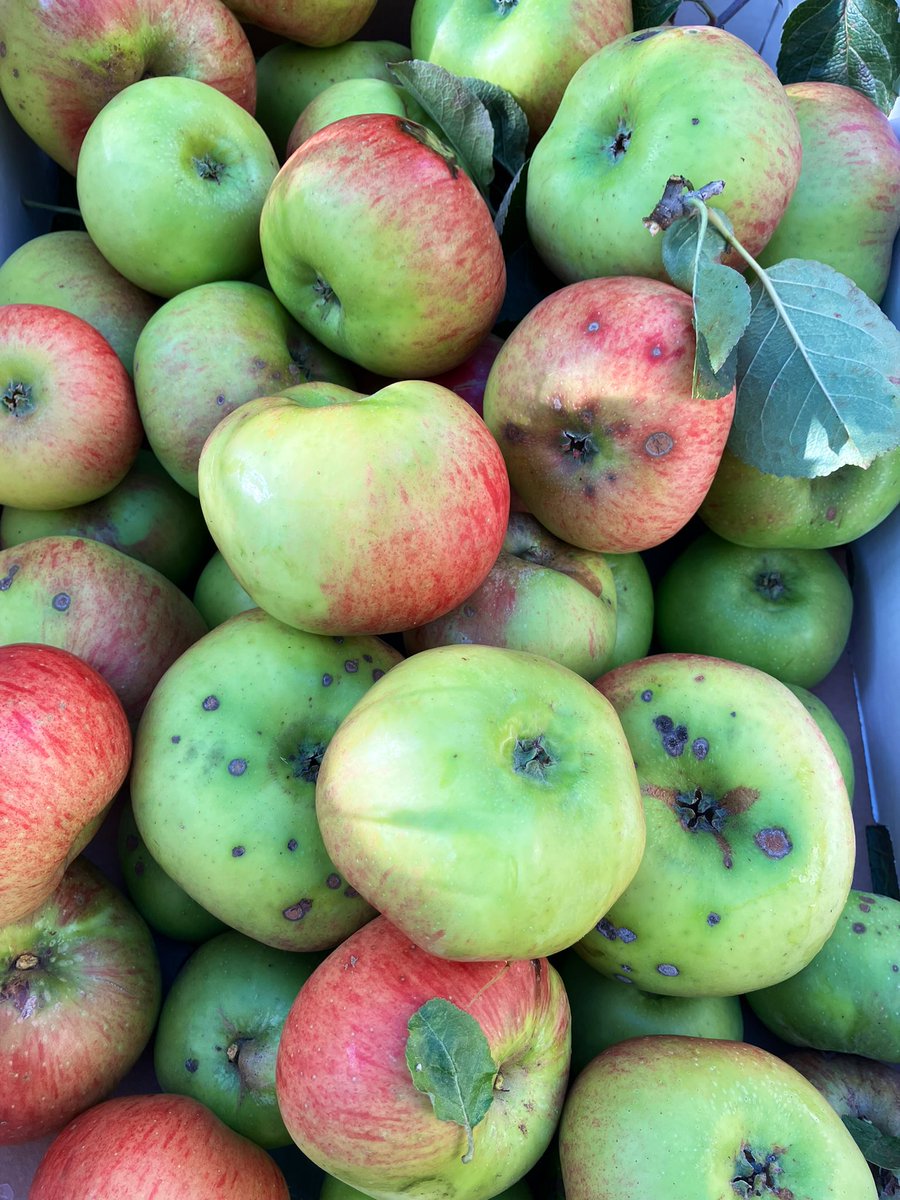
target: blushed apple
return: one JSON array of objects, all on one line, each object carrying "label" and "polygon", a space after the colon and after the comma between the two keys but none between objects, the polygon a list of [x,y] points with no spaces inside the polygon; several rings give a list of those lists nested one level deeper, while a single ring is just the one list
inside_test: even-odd
[{"label": "blushed apple", "polygon": [[345,42],[359,32],[374,9],[376,0],[305,0],[299,4],[294,0],[226,0],[228,6],[241,20],[278,34],[284,39],[310,46],[329,47]]}]

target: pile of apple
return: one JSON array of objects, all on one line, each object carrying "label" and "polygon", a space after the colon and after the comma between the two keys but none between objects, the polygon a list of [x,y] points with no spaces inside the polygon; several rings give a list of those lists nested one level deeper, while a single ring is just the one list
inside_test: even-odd
[{"label": "pile of apple", "polygon": [[[763,267],[790,256],[826,262],[880,302],[900,217],[900,144],[875,104],[840,83],[783,84],[747,44],[715,25],[635,29],[628,1],[418,0],[390,25],[399,42],[368,39],[374,0],[131,0],[113,5],[0,0],[0,89],[11,114],[69,180],[83,226],[34,237],[0,265],[0,1178],[13,1147],[46,1138],[32,1200],[284,1200],[299,1163],[299,1197],[476,1200],[777,1197],[872,1200],[900,1190],[900,924],[899,899],[854,889],[853,762],[845,732],[814,692],[841,659],[851,627],[852,591],[835,550],[880,524],[900,502],[900,430],[887,453],[813,479],[760,470],[728,448],[737,394],[697,395],[695,302],[670,280],[646,223],[670,177],[727,184],[714,201]],[[529,164],[505,198],[477,181],[503,161],[501,110],[522,119]],[[455,146],[435,109],[432,79],[448,89],[447,112],[485,113]],[[112,828],[127,895],[91,861]],[[133,1096],[128,1074],[148,1051],[160,1090]],[[854,171],[854,197],[823,185]]]}]

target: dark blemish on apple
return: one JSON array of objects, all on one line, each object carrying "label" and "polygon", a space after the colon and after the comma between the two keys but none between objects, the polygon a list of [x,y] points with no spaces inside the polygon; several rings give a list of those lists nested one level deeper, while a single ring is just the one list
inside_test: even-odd
[{"label": "dark blemish on apple", "polygon": [[654,721],[654,725],[659,733],[662,746],[667,755],[671,757],[680,757],[683,753],[688,737],[688,732],[686,726],[682,725],[675,726],[671,718],[665,715],[660,715]]},{"label": "dark blemish on apple", "polygon": [[645,441],[644,448],[648,455],[655,458],[661,458],[668,454],[674,447],[674,439],[667,433],[663,431],[659,431],[650,435]]},{"label": "dark blemish on apple", "polygon": [[733,718],[736,717],[736,713],[735,711],[731,711],[729,715]]},{"label": "dark blemish on apple", "polygon": [[652,699],[653,695],[652,690],[648,689],[641,693],[640,697],[643,702],[648,702]]},{"label": "dark blemish on apple", "polygon": [[867,903],[860,903],[858,907],[859,907],[860,911],[868,913],[871,909],[871,905]]},{"label": "dark blemish on apple", "polygon": [[587,499],[593,499],[595,495],[595,486],[589,482],[584,484],[583,493]]},{"label": "dark blemish on apple", "polygon": [[525,1122],[520,1122],[517,1127],[520,1132],[521,1132],[523,1136],[527,1136],[528,1131]]},{"label": "dark blemish on apple", "polygon": [[627,976],[618,973],[613,976],[616,980],[626,984],[630,984],[633,985],[635,981]]},{"label": "dark blemish on apple", "polygon": [[132,851],[138,847],[140,843],[138,838],[132,834],[128,834],[125,843],[127,850]]},{"label": "dark blemish on apple", "polygon": [[661,30],[655,30],[643,31],[630,39],[632,43],[639,43],[650,38],[658,35]]},{"label": "dark blemish on apple", "polygon": [[216,396],[216,404],[220,406],[225,404],[225,397],[222,393]]},{"label": "dark blemish on apple", "polygon": [[692,742],[691,749],[693,754],[696,759],[701,760],[705,759],[709,751],[709,744],[707,739],[703,738],[697,738]]},{"label": "dark blemish on apple", "polygon": [[524,429],[520,426],[510,422],[504,425],[502,432],[502,438],[513,444],[519,443],[525,440],[526,435]]},{"label": "dark blemish on apple", "polygon": [[246,772],[248,763],[245,759],[237,758],[229,761],[227,768],[228,772],[233,776],[241,776]]},{"label": "dark blemish on apple", "polygon": [[372,672],[372,676],[373,682],[379,680],[385,673],[383,669],[379,668],[374,668]]},{"label": "dark blemish on apple", "polygon": [[0,58],[6,57],[7,49],[5,41],[0,41]]},{"label": "dark blemish on apple", "polygon": [[705,675],[699,674],[694,677],[694,681],[699,683],[705,681]]},{"label": "dark blemish on apple", "polygon": [[537,980],[540,981],[542,977],[542,964],[539,958],[531,958],[530,964]]},{"label": "dark blemish on apple", "polygon": [[303,919],[311,909],[313,905],[312,900],[305,898],[283,910],[283,916],[290,921],[298,921]]},{"label": "dark blemish on apple", "polygon": [[653,345],[650,349],[649,353],[651,358],[656,359],[660,358],[663,352],[662,347],[658,345]]},{"label": "dark blemish on apple", "polygon": [[287,849],[292,852],[296,850],[298,845],[297,840],[292,838],[288,841],[287,845]]},{"label": "dark blemish on apple", "polygon": [[336,644],[340,645],[344,643],[345,639],[343,635],[332,635],[332,639]]},{"label": "dark blemish on apple", "polygon": [[333,676],[327,673],[322,675],[322,686],[326,687],[330,686],[333,681]]},{"label": "dark blemish on apple", "polygon": [[711,912],[707,915],[706,920],[707,924],[712,927],[720,923],[721,919],[721,915],[715,912]]},{"label": "dark blemish on apple", "polygon": [[691,118],[691,124],[695,126],[699,124],[700,122],[700,118],[696,117],[692,117],[694,118]]},{"label": "dark blemish on apple", "polygon": [[202,702],[202,706],[203,710],[209,712],[217,710],[219,707],[220,703],[217,697],[213,695],[208,695]]},{"label": "dark blemish on apple", "polygon": [[591,321],[587,326],[587,331],[592,333],[599,331],[600,327],[600,323],[597,321]]},{"label": "dark blemish on apple", "polygon": [[359,892],[349,884],[344,890],[344,896],[351,899],[359,897]]},{"label": "dark blemish on apple", "polygon": [[20,569],[19,564],[13,564],[10,568],[6,576],[0,579],[0,591],[6,591],[11,587],[15,576]]},{"label": "dark blemish on apple", "polygon": [[657,972],[666,977],[674,977],[679,975],[679,970],[675,965],[667,963],[657,964]]},{"label": "dark blemish on apple", "polygon": [[232,848],[231,853],[232,857],[237,858],[242,857],[245,853],[245,847],[239,845]]},{"label": "dark blemish on apple", "polygon": [[371,664],[374,660],[370,654],[363,654],[363,660],[366,662]]},{"label": "dark blemish on apple", "polygon": [[637,940],[637,933],[626,927],[622,927],[617,930],[618,938],[625,943],[630,943]]},{"label": "dark blemish on apple", "polygon": [[328,888],[333,890],[339,888],[341,884],[341,877],[335,873],[331,873],[326,879],[326,885]]},{"label": "dark blemish on apple", "polygon": [[469,604],[463,605],[463,615],[469,618],[474,617],[477,611],[475,607]]},{"label": "dark blemish on apple", "polygon": [[854,922],[851,927],[853,932],[859,934],[863,934],[866,930],[866,925],[861,922]]},{"label": "dark blemish on apple", "polygon": [[892,964],[891,968],[892,972],[896,973],[900,972],[900,965],[896,964]]},{"label": "dark blemish on apple", "polygon": [[351,659],[344,662],[344,670],[348,673],[356,673],[359,668],[358,660]]},{"label": "dark blemish on apple", "polygon": [[793,845],[784,829],[777,827],[763,828],[755,834],[754,840],[759,848],[769,857],[773,859],[781,859],[787,856],[793,849]]},{"label": "dark blemish on apple", "polygon": [[190,1058],[184,1061],[184,1068],[190,1073],[195,1073],[198,1069],[199,1064],[197,1060],[192,1058]]},{"label": "dark blemish on apple", "polygon": [[61,592],[54,596],[52,600],[52,606],[56,611],[65,612],[69,609],[71,602],[71,598],[68,594]]},{"label": "dark blemish on apple", "polygon": [[825,519],[829,521],[833,521],[836,517],[837,513],[836,507],[830,506],[826,511],[825,515]]},{"label": "dark blemish on apple", "polygon": [[181,735],[173,735],[170,740],[172,744],[176,744],[180,743]]},{"label": "dark blemish on apple", "polygon": [[617,935],[615,926],[606,918],[602,918],[595,926],[596,930],[605,938],[612,941],[616,939]]}]

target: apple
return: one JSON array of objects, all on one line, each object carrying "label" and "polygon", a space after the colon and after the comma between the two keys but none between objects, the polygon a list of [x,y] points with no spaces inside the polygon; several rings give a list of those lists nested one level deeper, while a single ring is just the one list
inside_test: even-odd
[{"label": "apple", "polygon": [[181,968],[164,1000],[154,1043],[154,1067],[163,1091],[195,1096],[236,1132],[267,1148],[292,1145],[279,1111],[275,1093],[275,1062],[283,1023],[298,993],[323,956],[272,949],[235,931],[224,931],[198,948]]},{"label": "apple", "polygon": [[390,40],[373,40],[351,39],[332,47],[316,48],[299,45],[291,41],[281,42],[264,53],[257,63],[258,98],[256,116],[281,158],[284,152],[292,127],[302,111],[318,93],[338,82],[350,79],[376,78],[392,84],[396,82],[388,69],[388,63],[406,60],[410,58],[410,48]]},{"label": "apple", "polygon": [[634,552],[627,554],[607,554],[603,557],[612,572],[616,595],[616,639],[605,669],[609,670],[647,655],[652,641],[654,612],[653,587],[648,569],[639,553]]},{"label": "apple", "polygon": [[616,629],[616,592],[612,573],[602,555],[572,547],[549,534],[532,516],[514,512],[510,517],[503,546],[485,581],[450,612],[404,633],[404,646],[408,655],[439,645],[477,643],[528,651],[545,655],[592,681],[608,667]]},{"label": "apple", "polygon": [[506,277],[503,251],[487,205],[450,150],[426,128],[405,118],[382,114],[366,114],[337,121],[310,137],[281,168],[264,202],[259,230],[265,268],[273,291],[301,325],[333,351],[377,373],[398,378],[422,378],[453,368],[467,357],[492,328],[505,295]]},{"label": "apple", "polygon": [[158,571],[113,548],[96,541],[64,535],[42,537],[0,552],[0,645],[29,640],[61,647],[81,657],[109,682],[120,699],[130,720],[135,723],[161,675],[189,646],[206,632],[205,622],[186,596]]},{"label": "apple", "polygon": [[162,868],[202,906],[232,927],[273,947],[294,951],[329,949],[375,914],[327,855],[315,820],[315,788],[321,759],[334,730],[366,691],[399,660],[400,654],[378,639],[367,637],[328,638],[294,630],[256,608],[233,617],[186,650],[158,683],[138,728],[131,779],[133,811],[143,841]]},{"label": "apple", "polygon": [[493,333],[489,333],[476,347],[468,357],[455,367],[447,371],[431,377],[431,381],[452,390],[469,404],[483,418],[483,404],[485,387],[492,367],[504,343],[504,339]]},{"label": "apple", "polygon": [[194,590],[193,602],[211,630],[232,616],[257,606],[237,580],[220,552],[216,551],[201,571]]},{"label": "apple", "polygon": [[48,3],[44,0],[15,0],[0,11],[0,91],[11,113],[35,143],[70,173],[75,174],[80,148],[89,125],[104,106],[125,87],[145,77],[157,75],[188,76],[216,88],[251,113],[255,102],[255,76],[253,52],[239,22],[218,0],[132,0],[124,6],[116,0],[93,0],[89,3]]},{"label": "apple", "polygon": [[801,970],[818,953],[838,921],[850,889],[855,857],[854,828],[843,777],[825,738],[801,702],[779,681],[753,668],[701,655],[660,654],[617,668],[595,683],[617,712],[632,752],[643,798],[647,832],[646,848],[634,880],[575,949],[596,969],[609,977],[626,976],[645,991],[678,996],[731,996],[779,982]]},{"label": "apple", "polygon": [[240,279],[252,273],[261,264],[258,223],[264,199],[277,171],[277,158],[263,130],[246,110],[209,84],[178,76],[145,77],[117,94],[94,119],[83,141],[77,173],[77,198],[86,229],[108,262],[131,282],[159,296],[170,297],[193,286],[219,279]]},{"label": "apple", "polygon": [[820,697],[800,686],[788,683],[788,687],[801,701],[814,720],[825,737],[839,765],[851,804],[853,799],[855,786],[855,770],[852,751],[847,735],[832,711]]},{"label": "apple", "polygon": [[[291,1007],[282,1032],[276,1064],[276,1095],[286,1126],[300,1149],[326,1172],[380,1200],[453,1196],[461,1200],[487,1200],[522,1177],[543,1153],[557,1124],[565,1091],[569,1061],[569,1007],[561,981],[547,960],[453,963],[427,954],[381,916],[342,943],[310,976]],[[486,1113],[474,1127],[468,1153],[466,1131],[452,1119],[439,1119],[428,1097],[417,1088],[406,1057],[410,1018],[432,999],[447,1001],[469,1014],[480,1027],[459,1046],[450,1043],[447,1055],[461,1058],[486,1040],[481,1059],[494,1068]]]},{"label": "apple", "polygon": [[850,892],[833,932],[813,959],[801,970],[777,985],[747,992],[747,1002],[761,1021],[786,1042],[815,1049],[848,1053],[900,1064],[900,900],[854,889]]},{"label": "apple", "polygon": [[226,0],[228,6],[241,20],[273,32],[290,41],[318,47],[330,47],[346,41],[359,32],[373,11],[377,0],[303,0],[302,4],[294,0]]},{"label": "apple", "polygon": [[150,451],[139,449],[135,461],[120,483],[103,496],[79,506],[48,510],[31,510],[7,506],[0,513],[0,547],[10,548],[30,540],[60,534],[87,538],[102,542],[156,569],[179,587],[194,579],[209,547],[209,537],[198,501],[176,484]]},{"label": "apple", "polygon": [[726,1197],[813,1197],[818,1200],[877,1200],[867,1162],[829,1104],[803,1076],[769,1052],[752,1045],[692,1037],[656,1036],[633,1039],[607,1049],[581,1072],[569,1092],[560,1125],[560,1156],[567,1200],[639,1200],[664,1194],[670,1200],[722,1200]]},{"label": "apple", "polygon": [[133,389],[128,374],[107,340],[83,319],[61,309],[44,305],[13,304],[0,307],[0,378],[5,382],[0,395],[0,454],[5,462],[0,487],[0,504],[39,509],[51,509],[84,503],[102,496],[122,480],[135,458],[143,435]]},{"label": "apple", "polygon": [[290,157],[299,146],[320,129],[344,117],[372,113],[391,114],[430,126],[431,122],[410,92],[376,77],[338,81],[316,95],[300,113],[289,135],[286,148],[286,157]]},{"label": "apple", "polygon": [[551,125],[534,150],[529,166],[526,202],[528,230],[539,255],[559,279],[566,283],[600,276],[637,275],[664,278],[660,238],[652,238],[641,222],[655,208],[671,175],[685,176],[696,186],[723,179],[726,188],[716,202],[730,217],[736,236],[753,256],[763,248],[781,218],[798,181],[802,150],[797,117],[774,72],[747,43],[719,26],[661,26],[619,38],[591,56],[572,77]]},{"label": "apple", "polygon": [[900,502],[900,449],[876,457],[867,469],[848,464],[827,475],[808,478],[774,476],[743,462],[726,448],[710,487],[699,509],[699,516],[712,531],[737,545],[774,548],[821,549],[842,545],[859,538],[885,520]]},{"label": "apple", "polygon": [[539,5],[504,1],[486,4],[479,0],[415,0],[411,16],[411,49],[414,58],[431,61],[459,76],[486,79],[510,92],[526,114],[534,141],[545,133],[558,108],[567,85],[577,69],[600,48],[633,30],[631,0],[557,0]]},{"label": "apple", "polygon": [[0,927],[17,922],[45,902],[59,885],[65,869],[92,837],[125,778],[131,761],[132,741],[125,713],[112,688],[93,668],[67,650],[24,642],[0,646],[0,754],[4,763],[0,815]]},{"label": "apple", "polygon": [[840,83],[814,79],[785,85],[785,92],[797,115],[802,143],[802,166],[797,186],[789,204],[758,260],[766,268],[786,258],[804,258],[824,262],[851,279],[878,304],[882,300],[887,282],[893,244],[900,226],[900,142],[887,116],[862,92]]},{"label": "apple", "polygon": [[87,321],[110,343],[128,373],[132,373],[134,347],[141,329],[157,307],[157,299],[133,284],[112,268],[85,232],[80,230],[60,230],[38,236],[24,243],[0,264],[0,304],[39,304],[62,308]]},{"label": "apple", "polygon": [[424,623],[453,608],[483,581],[500,551],[508,515],[509,487],[502,456],[487,428],[467,404],[441,386],[413,380],[394,383],[368,396],[325,382],[302,384],[282,395],[249,401],[222,421],[207,440],[199,464],[199,497],[211,534],[238,581],[257,604],[279,620],[307,631],[331,634],[390,633]]},{"label": "apple", "polygon": [[809,689],[820,683],[834,667],[846,647],[852,619],[853,601],[850,584],[834,557],[823,549],[744,548],[708,532],[701,534],[679,553],[660,579],[655,590],[655,633],[662,651],[706,654],[745,663],[784,681]]},{"label": "apple", "polygon": [[299,383],[322,379],[350,387],[355,386],[351,367],[303,331],[269,290],[253,283],[225,280],[195,286],[168,300],[142,330],[135,352],[135,386],[137,403],[148,441],[172,478],[195,497],[198,493],[197,471],[201,451],[208,435],[226,415],[251,398],[279,393]]},{"label": "apple", "polygon": [[316,788],[316,810],[323,841],[336,866],[369,903],[430,954],[458,960],[519,959],[554,953],[574,943],[600,919],[634,877],[645,844],[641,802],[630,750],[611,705],[582,677],[543,656],[489,646],[450,645],[422,651],[398,665],[357,703],[335,732],[322,761]]},{"label": "apple", "polygon": [[[368,1193],[363,1192],[337,1179],[333,1176],[326,1176],[319,1194],[319,1200],[367,1200]],[[495,1200],[532,1200],[532,1193],[527,1184],[524,1180],[520,1180],[496,1196]]]},{"label": "apple", "polygon": [[136,1200],[137,1186],[141,1195],[158,1200],[258,1200],[289,1200],[288,1188],[282,1172],[266,1151],[228,1128],[209,1109],[191,1097],[161,1094],[120,1096],[103,1102],[74,1118],[53,1141],[39,1165],[29,1195],[31,1200]]},{"label": "apple", "polygon": [[48,899],[27,916],[0,926],[0,1067],[6,1084],[0,1094],[0,1146],[26,1142],[56,1132],[74,1116],[108,1094],[128,1074],[149,1041],[160,1006],[160,968],[150,932],[135,910],[96,868],[81,857],[73,861]]},{"label": "apple", "polygon": [[668,283],[639,278],[623,277],[581,281],[549,294],[532,309],[509,335],[490,370],[484,394],[484,418],[504,454],[511,482],[526,508],[554,535],[583,549],[619,553],[639,552],[669,539],[695,514],[715,474],[732,422],[735,392],[715,401],[692,398],[694,339],[691,298]]}]

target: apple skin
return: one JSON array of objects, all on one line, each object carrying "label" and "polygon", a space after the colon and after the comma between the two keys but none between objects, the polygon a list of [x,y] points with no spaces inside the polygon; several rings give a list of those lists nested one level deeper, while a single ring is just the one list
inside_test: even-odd
[{"label": "apple skin", "polygon": [[852,889],[832,934],[805,968],[777,985],[762,990],[748,991],[747,1002],[763,1023],[786,1042],[825,1051],[837,1051],[900,1064],[900,900]]},{"label": "apple skin", "polygon": [[808,689],[820,684],[836,665],[848,641],[854,603],[849,582],[835,559],[825,550],[743,548],[706,531],[688,545],[669,566],[655,589],[655,633],[660,650],[668,652],[708,654],[753,666],[787,683],[794,683]]},{"label": "apple skin", "polygon": [[61,309],[45,305],[15,304],[0,308],[0,376],[5,384],[0,396],[0,454],[5,462],[0,487],[0,504],[35,509],[51,509],[88,502],[102,496],[120,482],[135,459],[143,435],[130,377],[108,342],[85,320]]},{"label": "apple skin", "polygon": [[135,352],[136,398],[146,436],[162,464],[177,483],[194,496],[198,495],[197,469],[203,445],[215,426],[227,415],[249,399],[279,393],[292,386],[314,380],[326,380],[351,388],[355,382],[351,367],[303,331],[269,290],[248,282],[225,280],[192,287],[166,302],[142,331]]},{"label": "apple skin", "polygon": [[[533,245],[550,270],[563,282],[617,275],[664,277],[660,238],[652,238],[641,222],[656,206],[671,175],[685,176],[697,187],[714,180],[725,180],[725,190],[715,201],[731,218],[736,236],[753,256],[763,248],[784,212],[799,177],[802,151],[797,117],[774,72],[747,43],[723,29],[710,26],[663,26],[620,38],[593,54],[572,77],[552,124],[535,149],[529,165],[526,216]],[[744,263],[733,254],[728,264]],[[759,180],[767,181],[762,195]]]},{"label": "apple skin", "polygon": [[[0,19],[0,40],[6,47],[0,62],[0,90],[11,112],[36,144],[73,175],[83,139],[96,114],[122,89],[147,75],[185,75],[209,84],[252,113],[255,101],[255,65],[249,42],[237,19],[217,0],[130,0],[93,0],[47,4],[44,0],[20,0],[4,5]],[[85,63],[96,64],[97,69],[85,69]]]},{"label": "apple skin", "polygon": [[199,475],[200,500],[211,534],[239,583],[260,607],[293,627],[322,634],[385,634],[422,624],[453,608],[484,580],[502,545],[509,508],[509,484],[500,451],[484,424],[463,400],[435,384],[413,380],[394,383],[367,397],[334,384],[309,382],[276,397],[253,399],[225,418],[211,434],[200,457]]},{"label": "apple skin", "polygon": [[813,549],[835,547],[856,540],[885,520],[900,502],[900,450],[891,451],[875,459],[868,468],[846,465],[827,475],[811,479],[773,476],[744,463],[726,448],[698,515],[711,530],[731,542],[750,547]]},{"label": "apple skin", "polygon": [[28,1200],[135,1200],[135,1180],[140,1179],[142,1193],[156,1200],[253,1200],[290,1200],[284,1175],[266,1151],[231,1130],[197,1100],[185,1096],[152,1094],[117,1097],[94,1106],[70,1122],[50,1145],[35,1174]]},{"label": "apple skin", "polygon": [[413,57],[436,63],[456,75],[488,80],[510,92],[525,112],[533,140],[540,138],[546,131],[557,110],[570,79],[583,62],[603,46],[633,31],[632,0],[558,0],[545,4],[485,3],[481,0],[416,0],[412,10],[410,38]]},{"label": "apple skin", "polygon": [[[796,1071],[767,1051],[744,1043],[662,1035],[632,1039],[607,1049],[582,1071],[570,1089],[560,1125],[560,1156],[567,1200],[639,1200],[664,1194],[668,1200],[722,1200],[727,1196],[814,1197],[818,1200],[877,1200],[869,1167],[841,1120],[816,1089]],[[760,1167],[762,1190],[753,1192],[752,1159]],[[748,1188],[740,1192],[733,1181],[744,1179]],[[770,1155],[777,1172],[765,1170]]]},{"label": "apple skin", "polygon": [[633,1037],[667,1034],[715,1038],[731,1041],[743,1041],[743,1021],[739,999],[735,997],[687,997],[663,996],[643,991],[635,986],[625,977],[610,979],[597,972],[574,950],[566,950],[550,959],[562,978],[569,999],[572,1017],[572,1051],[571,1074],[573,1079],[591,1060],[608,1047]]},{"label": "apple skin", "polygon": [[491,330],[505,296],[506,274],[503,251],[486,203],[448,149],[425,126],[388,114],[363,114],[331,124],[308,139],[281,168],[264,202],[259,229],[265,269],[273,291],[302,326],[333,351],[379,374],[403,379],[428,377],[460,364]]},{"label": "apple skin", "polygon": [[194,591],[193,602],[211,630],[238,613],[257,607],[255,603],[239,583],[220,552],[216,551],[209,560],[201,572]]},{"label": "apple skin", "polygon": [[0,304],[39,304],[62,308],[87,321],[110,343],[128,373],[132,374],[134,349],[139,333],[158,305],[158,300],[126,279],[107,262],[85,231],[78,230],[60,230],[35,237],[18,248],[0,266]]},{"label": "apple skin", "polygon": [[120,701],[107,682],[86,662],[59,648],[22,642],[0,646],[0,752],[4,762],[0,813],[0,927],[20,920],[46,901],[60,883],[66,867],[90,840],[126,777],[131,760],[132,739]]},{"label": "apple skin", "polygon": [[823,733],[838,763],[847,789],[848,797],[852,803],[855,787],[855,770],[851,748],[846,734],[835,716],[822,699],[810,691],[795,684],[789,683],[785,685],[800,699]]},{"label": "apple skin", "polygon": [[342,43],[355,36],[363,26],[375,7],[376,0],[306,0],[299,4],[294,0],[226,0],[228,6],[242,21],[273,32],[291,41],[314,47],[329,47]]},{"label": "apple skin", "polygon": [[[569,1007],[561,980],[546,959],[470,964],[435,958],[413,944],[383,917],[378,917],[339,946],[312,974],[292,1006],[282,1032],[276,1067],[277,1098],[286,1126],[300,1149],[325,1171],[381,1200],[434,1200],[451,1194],[459,1200],[487,1200],[523,1176],[547,1148],[560,1114],[569,1067]],[[474,1128],[474,1155],[468,1164],[460,1161],[467,1147],[463,1128],[436,1118],[429,1098],[414,1087],[405,1058],[408,1019],[429,999],[444,998],[469,1012],[481,1025],[502,1080],[485,1117]]]},{"label": "apple skin", "polygon": [[619,716],[633,756],[644,801],[647,846],[634,879],[593,930],[575,946],[588,963],[608,977],[625,976],[645,991],[677,996],[730,996],[781,981],[801,970],[817,954],[837,923],[851,886],[856,849],[852,815],[840,769],[822,733],[801,702],[779,681],[753,668],[701,655],[660,654],[617,668],[595,682]]},{"label": "apple skin", "polygon": [[177,485],[150,451],[139,449],[135,461],[121,482],[103,496],[84,505],[53,510],[33,510],[5,507],[0,514],[0,547],[9,548],[33,539],[61,534],[100,541],[154,568],[180,587],[193,580],[210,547],[209,536],[198,501]]},{"label": "apple skin", "polygon": [[819,80],[786,84],[784,90],[798,118],[802,144],[802,166],[797,187],[786,210],[758,260],[766,268],[786,258],[804,258],[823,262],[851,279],[877,304],[883,298],[890,269],[892,249],[900,224],[900,143],[888,117],[868,98],[850,86]]},{"label": "apple skin", "polygon": [[380,79],[365,78],[339,81],[316,95],[301,112],[292,128],[287,143],[286,154],[287,158],[316,132],[339,119],[369,113],[382,113],[410,119],[423,124],[431,125],[423,109],[405,89]]},{"label": "apple skin", "polygon": [[641,551],[667,540],[695,514],[712,480],[729,432],[734,409],[734,391],[718,401],[691,398],[695,341],[690,298],[670,284],[642,278],[589,279],[551,293],[524,317],[504,343],[489,374],[484,396],[484,418],[504,454],[511,483],[527,509],[558,538],[585,549],[618,553]]},{"label": "apple skin", "polygon": [[249,113],[211,85],[176,75],[143,78],[117,94],[95,118],[83,141],[77,175],[77,195],[81,215],[90,236],[113,267],[134,284],[165,298],[195,286],[218,279],[243,279],[261,264],[258,223],[263,201],[277,171],[278,161],[265,133]]},{"label": "apple skin", "polygon": [[[319,1194],[319,1200],[367,1200],[368,1194],[357,1189],[337,1179],[333,1176],[326,1176]],[[524,1180],[520,1181],[498,1194],[494,1200],[532,1200],[532,1193]]]},{"label": "apple skin", "polygon": [[31,641],[62,647],[81,657],[112,685],[131,722],[135,722],[164,671],[192,644],[207,631],[205,622],[186,596],[159,572],[111,547],[95,541],[63,535],[42,537],[0,552],[0,644]]},{"label": "apple skin", "polygon": [[108,1094],[128,1073],[149,1041],[160,1008],[161,980],[156,950],[147,926],[118,890],[90,863],[81,857],[73,861],[48,899],[27,917],[0,926],[0,1069],[6,1082],[0,1101],[0,1146],[26,1142],[54,1133],[80,1112]]},{"label": "apple skin", "polygon": [[543,656],[489,646],[452,645],[425,650],[399,664],[358,702],[333,736],[320,767],[315,806],[323,840],[334,862],[364,898],[431,954],[458,960],[523,959],[556,952],[572,944],[594,925],[635,876],[644,846],[642,807],[630,751],[611,706],[583,678]]},{"label": "apple skin", "polygon": [[573,548],[547,532],[532,516],[516,512],[510,516],[502,549],[484,582],[449,613],[404,633],[404,645],[407,655],[444,644],[486,644],[542,654],[592,681],[607,669],[616,631],[616,591],[611,571],[602,555]]},{"label": "apple skin", "polygon": [[629,554],[605,554],[604,559],[612,571],[616,594],[616,638],[606,669],[610,670],[647,655],[652,641],[654,610],[653,587],[649,572],[639,553],[633,552]]}]

